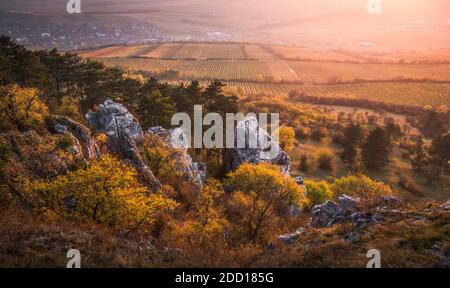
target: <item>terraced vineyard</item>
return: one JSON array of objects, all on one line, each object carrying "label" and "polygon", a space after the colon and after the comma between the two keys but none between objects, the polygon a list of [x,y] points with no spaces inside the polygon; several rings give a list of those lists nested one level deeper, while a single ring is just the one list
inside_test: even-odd
[{"label": "terraced vineyard", "polygon": [[[246,59],[249,54],[256,59],[267,59],[273,56],[258,45],[246,44],[234,44],[212,43],[164,43],[166,44],[154,45],[150,45],[151,49],[147,51],[130,50],[133,46],[108,47],[98,50],[98,55],[95,51],[88,51],[80,53],[84,57],[113,58],[116,57],[131,57],[136,56],[160,59],[169,59],[186,60],[193,59],[197,60],[216,59],[229,60]],[[118,48],[121,53],[115,53]]]},{"label": "terraced vineyard", "polygon": [[[223,82],[235,92],[242,95],[273,95],[279,97],[285,97],[289,92],[294,91],[312,96],[336,98],[364,99],[401,105],[422,106],[430,105],[435,106],[445,105],[450,108],[450,98],[449,94],[450,88],[450,84],[430,83],[368,83],[348,84],[326,85],[306,85],[296,84],[241,82]],[[168,83],[173,84],[187,83],[190,80],[169,80]],[[202,85],[207,85],[209,81],[200,81]]]},{"label": "terraced vineyard", "polygon": [[132,70],[141,70],[155,73],[159,73],[170,70],[178,71],[181,78],[203,79],[240,80],[249,80],[265,82],[301,82],[305,84],[317,84],[359,81],[357,80],[374,81],[403,80],[407,79],[418,80],[427,79],[437,81],[450,82],[450,64],[418,64],[414,65],[404,64],[364,64],[346,63],[299,61],[273,60],[212,60],[204,61],[137,58],[97,58],[108,66],[118,66]]},{"label": "terraced vineyard", "polygon": [[144,71],[170,82],[184,82],[194,79],[206,82],[216,79],[223,81],[242,95],[261,94],[285,96],[291,91],[298,91],[313,96],[367,99],[389,103],[408,105],[445,105],[450,108],[450,63],[425,64],[403,64],[395,63],[385,64],[363,63],[363,58],[354,57],[334,51],[316,51],[303,48],[276,46],[265,46],[254,44],[224,43],[166,43],[165,44],[107,47],[102,49],[80,53],[84,57],[99,60],[108,66],[121,67],[127,70]]},{"label": "terraced vineyard", "polygon": [[138,45],[130,46],[124,45],[126,46],[113,46],[102,48],[102,49],[86,51],[79,53],[82,57],[89,58],[108,58],[125,57],[135,57],[147,54],[158,46],[154,45]]}]

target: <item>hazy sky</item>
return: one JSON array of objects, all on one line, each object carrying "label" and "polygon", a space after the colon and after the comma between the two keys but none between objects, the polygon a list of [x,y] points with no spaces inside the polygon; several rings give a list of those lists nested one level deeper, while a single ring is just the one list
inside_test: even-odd
[{"label": "hazy sky", "polygon": [[[369,0],[132,0],[80,0],[86,10],[107,8],[105,7],[118,7],[123,10],[136,6],[137,2],[142,8],[142,3],[149,7],[162,8],[166,8],[172,6],[178,6],[183,4],[200,7],[202,6],[210,9],[227,7],[239,7],[245,9],[240,11],[251,13],[255,11],[267,13],[269,15],[273,12],[283,12],[287,14],[310,15],[326,13],[336,13],[345,12],[364,11],[366,5]],[[390,14],[395,14],[400,16],[415,15],[413,16],[421,15],[428,16],[433,15],[442,17],[445,16],[450,16],[450,1],[446,0],[382,0],[383,12]],[[0,0],[0,9],[25,10],[54,13],[63,12],[64,5],[68,0]]]},{"label": "hazy sky", "polygon": [[82,5],[82,17],[67,17],[66,6],[67,0],[0,0],[0,9],[4,11],[18,11],[43,15],[53,20],[62,21],[69,19],[75,21],[87,21],[85,15],[91,19],[105,19],[112,22],[117,17],[134,17],[151,23],[161,28],[166,35],[180,39],[205,35],[209,32],[221,31],[234,36],[229,40],[279,43],[329,48],[352,47],[362,42],[374,42],[377,48],[409,49],[414,48],[438,48],[450,46],[450,0],[381,0],[383,12],[379,15],[370,15],[367,11],[366,7],[369,0],[80,0]]}]

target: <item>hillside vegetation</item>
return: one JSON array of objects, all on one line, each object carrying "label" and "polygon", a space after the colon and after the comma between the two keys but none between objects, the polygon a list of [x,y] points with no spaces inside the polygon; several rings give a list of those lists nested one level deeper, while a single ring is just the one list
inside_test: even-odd
[{"label": "hillside vegetation", "polygon": [[[450,248],[449,185],[450,136],[444,112],[434,107],[420,110],[411,121],[428,134],[411,134],[411,127],[398,122],[381,111],[363,113],[356,110],[336,114],[328,108],[302,104],[292,94],[290,98],[254,96],[241,98],[229,91],[222,82],[215,80],[202,85],[196,80],[176,85],[141,74],[108,67],[99,62],[84,59],[73,53],[61,54],[57,51],[29,51],[5,37],[0,37],[0,267],[65,267],[67,249],[75,248],[81,250],[83,267],[365,267],[367,250],[376,248],[381,250],[383,267],[449,267]],[[273,161],[234,158],[236,150],[219,148],[185,149],[172,145],[170,119],[175,112],[184,112],[192,116],[194,105],[203,105],[204,113],[280,112],[280,159]],[[244,154],[252,154],[253,150],[247,148]]]}]

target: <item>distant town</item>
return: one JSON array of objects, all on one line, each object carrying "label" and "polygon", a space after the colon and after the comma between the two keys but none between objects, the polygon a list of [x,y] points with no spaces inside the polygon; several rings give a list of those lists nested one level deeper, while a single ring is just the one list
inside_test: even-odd
[{"label": "distant town", "polygon": [[0,13],[0,35],[6,35],[16,42],[29,48],[48,49],[56,48],[63,51],[81,50],[95,47],[122,44],[135,44],[170,41],[171,39],[163,34],[159,28],[151,23],[135,21],[110,21],[95,19],[87,19],[83,21],[73,18],[73,20],[69,17],[57,23],[46,20],[44,17],[22,13]]}]

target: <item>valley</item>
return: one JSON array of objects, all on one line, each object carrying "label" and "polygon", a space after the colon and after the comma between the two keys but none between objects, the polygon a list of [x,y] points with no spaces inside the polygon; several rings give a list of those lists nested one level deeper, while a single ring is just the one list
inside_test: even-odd
[{"label": "valley", "polygon": [[421,58],[416,55],[391,56],[387,53],[383,57],[336,50],[317,50],[298,47],[277,46],[242,43],[216,43],[178,42],[160,44],[115,46],[79,52],[82,57],[99,61],[110,67],[119,67],[125,70],[141,72],[173,84],[198,80],[204,85],[216,79],[226,83],[228,89],[241,96],[256,95],[273,95],[286,98],[291,91],[302,95],[329,98],[363,99],[400,105],[423,107],[429,105],[435,107],[439,106],[450,107],[450,58],[442,57],[440,61],[433,61],[425,57]]}]

